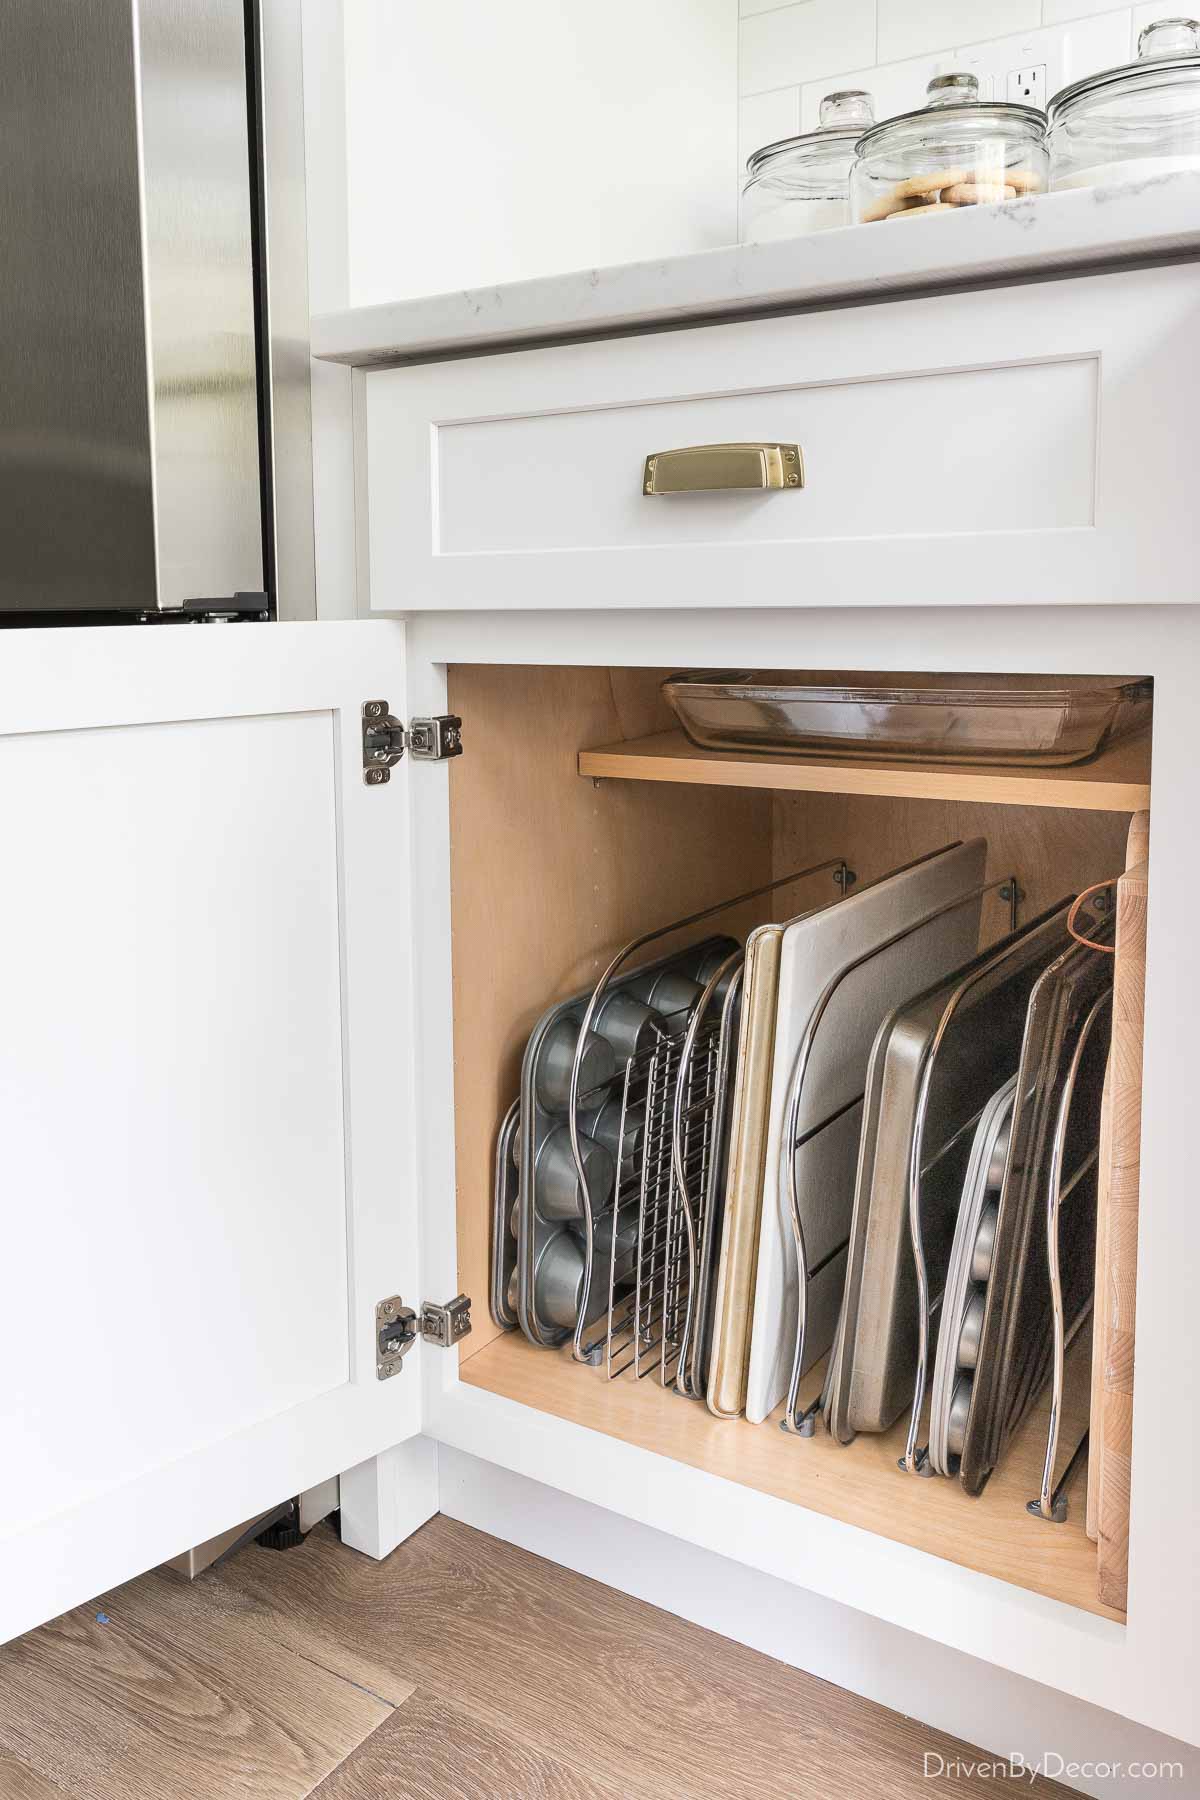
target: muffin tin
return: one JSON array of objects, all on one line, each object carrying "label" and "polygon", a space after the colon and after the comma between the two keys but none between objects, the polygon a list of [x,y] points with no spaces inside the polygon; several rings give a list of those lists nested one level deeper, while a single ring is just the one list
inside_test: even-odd
[{"label": "muffin tin", "polygon": [[1015,1074],[992,1096],[977,1125],[957,1220],[942,1304],[931,1405],[929,1457],[933,1472],[946,1476],[955,1472],[962,1449],[982,1330],[986,1289],[994,1261],[996,1220],[1008,1146],[1016,1084]]},{"label": "muffin tin", "polygon": [[[608,1307],[614,1269],[613,1199],[621,1161],[637,1154],[644,1122],[627,1110],[622,1143],[621,1120],[625,1073],[631,1061],[665,1039],[681,1037],[713,971],[739,946],[731,939],[714,937],[619,976],[602,993],[578,1062],[576,1142],[585,1182],[580,1182],[571,1132],[572,1077],[581,1029],[593,998],[592,989],[552,1006],[537,1023],[526,1048],[521,1079],[516,1316],[523,1333],[536,1345],[555,1346],[598,1320]],[[630,1249],[628,1223],[617,1234],[618,1272]],[[592,1280],[587,1285],[587,1208],[591,1215],[593,1250]]]},{"label": "muffin tin", "polygon": [[494,1168],[490,1302],[490,1314],[495,1323],[507,1330],[517,1329],[517,1243],[519,1199],[519,1141],[520,1103],[518,1097],[507,1109],[498,1134]]}]

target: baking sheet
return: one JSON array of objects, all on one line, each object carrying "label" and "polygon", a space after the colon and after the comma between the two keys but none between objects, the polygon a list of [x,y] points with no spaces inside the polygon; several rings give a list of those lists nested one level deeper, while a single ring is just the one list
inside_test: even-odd
[{"label": "baking sheet", "polygon": [[[942,1292],[974,1128],[986,1101],[1019,1058],[1029,992],[1065,939],[1065,902],[899,1008],[882,1030],[874,1053],[854,1207],[846,1291],[834,1381],[829,1390],[827,1420],[838,1441],[849,1442],[858,1431],[886,1431],[912,1402],[917,1358],[917,1290],[909,1227],[908,1178],[916,1108],[923,1070],[934,1049],[922,1159],[921,1216],[931,1302]],[[941,1036],[938,1031],[949,1000],[967,975],[977,975]]]},{"label": "baking sheet", "polygon": [[[992,1274],[986,1291],[984,1320],[959,1477],[968,1494],[978,1495],[1050,1374],[1053,1341],[1045,1221],[1054,1128],[1072,1054],[1091,1006],[1112,986],[1112,958],[1073,943],[1045,970],[1031,997],[1019,1071],[1009,1151],[999,1206]],[[1090,1035],[1078,1072],[1066,1136],[1058,1239],[1067,1334],[1090,1307],[1093,1289],[1100,1101],[1108,1052],[1110,1018],[1103,1016]]]},{"label": "baking sheet", "polygon": [[[782,940],[769,1121],[745,1415],[760,1422],[785,1398],[793,1358],[796,1321],[796,1255],[781,1161],[787,1091],[800,1041],[825,985],[841,968],[937,908],[969,894],[983,882],[987,848],[983,838],[945,848],[787,927]],[[978,943],[981,906],[978,896],[948,912],[849,975],[831,1001],[815,1039],[797,1123],[799,1139],[834,1119],[863,1095],[869,1054],[881,1021],[895,1005],[971,957]],[[801,1153],[800,1190],[806,1214],[806,1242],[844,1243],[849,1237],[858,1135],[842,1130],[836,1150],[813,1135]],[[805,1367],[811,1367],[830,1347],[834,1321],[819,1322],[811,1307]],[[820,1165],[820,1183],[807,1183]]]}]

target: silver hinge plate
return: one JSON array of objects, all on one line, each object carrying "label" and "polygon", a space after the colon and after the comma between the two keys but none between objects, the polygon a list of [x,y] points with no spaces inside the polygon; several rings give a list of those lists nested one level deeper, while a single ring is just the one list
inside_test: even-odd
[{"label": "silver hinge plate", "polygon": [[387,1380],[399,1372],[404,1357],[418,1336],[418,1320],[414,1309],[405,1305],[401,1297],[397,1295],[379,1301],[375,1310],[377,1355],[377,1379]]},{"label": "silver hinge plate", "polygon": [[387,700],[371,700],[362,705],[362,758],[364,783],[371,786],[382,785],[390,780],[390,770],[408,752],[415,760],[428,761],[445,760],[462,754],[462,719],[454,714],[414,719],[407,728],[392,714]]},{"label": "silver hinge plate", "polygon": [[446,1304],[423,1302],[419,1314],[397,1295],[381,1301],[376,1305],[377,1379],[388,1380],[399,1371],[405,1355],[419,1336],[425,1342],[438,1347],[452,1347],[468,1335],[472,1329],[470,1297],[460,1294]]},{"label": "silver hinge plate", "polygon": [[443,1305],[425,1302],[421,1306],[420,1332],[423,1340],[439,1347],[452,1347],[468,1335],[472,1329],[470,1297],[461,1294]]},{"label": "silver hinge plate", "polygon": [[455,715],[441,715],[433,717],[413,718],[408,733],[408,747],[414,760],[445,760],[462,754],[462,718]]}]

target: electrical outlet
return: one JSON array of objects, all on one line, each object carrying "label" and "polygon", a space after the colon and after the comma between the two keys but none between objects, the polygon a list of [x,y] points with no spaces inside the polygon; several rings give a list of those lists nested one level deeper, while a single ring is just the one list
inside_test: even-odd
[{"label": "electrical outlet", "polygon": [[1009,71],[1007,78],[1007,100],[1045,110],[1047,98],[1047,70],[1044,64],[1027,64],[1019,69]]}]

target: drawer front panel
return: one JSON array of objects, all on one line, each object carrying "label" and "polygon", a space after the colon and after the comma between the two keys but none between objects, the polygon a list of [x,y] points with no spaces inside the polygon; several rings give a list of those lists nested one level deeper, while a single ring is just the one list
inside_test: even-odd
[{"label": "drawer front panel", "polygon": [[[1091,526],[1094,516],[1098,364],[1092,358],[710,396],[639,406],[613,406],[446,425],[437,432],[437,555],[792,542],[809,539],[975,532],[1011,532]],[[798,442],[804,457],[804,487],[646,496],[641,487],[646,454],[695,444],[758,441]]]},{"label": "drawer front panel", "polygon": [[[1200,436],[1200,364],[1188,350],[1200,322],[1200,274],[1186,265],[904,301],[369,373],[364,377],[371,609],[952,604],[1194,602],[1198,531],[1189,483]],[[647,495],[642,488],[647,455],[721,443],[799,444],[805,485]]]}]

